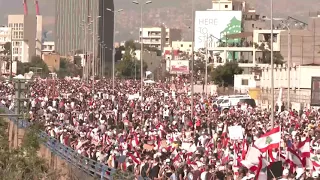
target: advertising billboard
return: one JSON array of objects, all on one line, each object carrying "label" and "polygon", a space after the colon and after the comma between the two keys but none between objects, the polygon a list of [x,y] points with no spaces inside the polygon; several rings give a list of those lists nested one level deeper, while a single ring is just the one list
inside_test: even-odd
[{"label": "advertising billboard", "polygon": [[312,77],[311,82],[311,101],[310,105],[313,106],[320,106],[320,77]]},{"label": "advertising billboard", "polygon": [[195,37],[195,49],[196,51],[207,46],[207,41],[209,44],[209,48],[211,44],[215,44],[220,40],[223,42],[231,43],[235,43],[240,41],[240,39],[227,39],[227,35],[241,33],[242,28],[241,24],[242,16],[242,11],[196,11],[195,18],[195,29],[194,33]]},{"label": "advertising billboard", "polygon": [[168,72],[169,70],[170,74],[189,74],[189,60],[167,60],[166,63],[167,67],[166,65]]}]

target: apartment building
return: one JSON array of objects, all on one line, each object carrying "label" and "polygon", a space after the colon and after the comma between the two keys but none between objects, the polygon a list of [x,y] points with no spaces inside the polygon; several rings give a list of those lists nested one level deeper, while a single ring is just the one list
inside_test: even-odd
[{"label": "apartment building", "polygon": [[[0,26],[0,52],[2,52],[6,43],[11,42],[11,28],[10,28],[6,26],[2,26],[1,28]],[[9,66],[8,62],[1,60],[5,58],[9,58],[10,57],[5,57],[5,54],[1,53],[0,54],[0,69],[1,73],[9,73]]]},{"label": "apartment building", "polygon": [[1,28],[0,26],[0,51],[2,51],[4,47],[4,44],[8,42],[11,42],[11,28],[10,28],[6,26],[2,26]]},{"label": "apartment building", "polygon": [[42,53],[45,54],[54,53],[55,51],[55,42],[53,41],[44,41],[42,44]]},{"label": "apartment building", "polygon": [[164,47],[167,47],[172,45],[172,41],[174,41],[181,40],[182,32],[180,29],[167,28],[163,26],[159,27],[152,27],[140,28],[140,42],[144,42],[142,43],[147,46],[155,47],[162,51]]}]

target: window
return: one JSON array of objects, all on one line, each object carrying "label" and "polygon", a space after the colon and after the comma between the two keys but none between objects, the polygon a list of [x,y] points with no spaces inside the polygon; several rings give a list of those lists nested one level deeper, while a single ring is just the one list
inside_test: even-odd
[{"label": "window", "polygon": [[13,48],[13,54],[18,54],[18,48]]},{"label": "window", "polygon": [[19,32],[19,39],[22,39],[23,37],[23,31]]},{"label": "window", "polygon": [[183,44],[181,44],[181,47],[183,47]]},{"label": "window", "polygon": [[254,28],[254,24],[252,24],[252,28]]},{"label": "window", "polygon": [[189,46],[190,47],[192,47],[191,43]]},{"label": "window", "polygon": [[242,79],[241,85],[248,85],[248,79]]},{"label": "window", "polygon": [[225,5],[226,10],[228,7],[228,5]]},{"label": "window", "polygon": [[18,38],[18,32],[14,32],[13,34],[13,38],[16,39]]},{"label": "window", "polygon": [[23,30],[24,25],[22,24],[24,23],[19,23],[19,30]]}]

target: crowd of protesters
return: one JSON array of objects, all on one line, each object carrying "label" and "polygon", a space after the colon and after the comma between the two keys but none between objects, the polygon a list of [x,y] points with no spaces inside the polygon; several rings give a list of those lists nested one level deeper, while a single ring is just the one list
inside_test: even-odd
[{"label": "crowd of protesters", "polygon": [[[130,80],[116,80],[114,90],[110,79],[96,80],[93,89],[92,82],[86,83],[81,81],[68,79],[51,81],[43,79],[36,79],[30,87],[28,95],[29,100],[24,105],[30,109],[30,122],[39,121],[45,125],[45,130],[49,135],[58,139],[61,143],[74,149],[80,154],[106,164],[110,167],[132,172],[137,179],[169,180],[195,180],[238,179],[242,180],[251,179],[319,179],[320,167],[320,154],[318,160],[319,118],[319,111],[306,108],[300,112],[292,109],[277,112],[272,125],[269,110],[251,107],[246,104],[239,104],[227,110],[220,112],[215,102],[216,95],[194,94],[193,101],[191,97],[189,83],[181,77],[169,82],[157,82],[144,85],[143,98],[140,97],[140,81]],[[1,82],[0,87],[0,97],[8,97],[2,99],[1,103],[12,109],[14,105],[14,87],[9,83]],[[278,160],[282,162],[279,172],[268,171]],[[235,132],[239,139],[234,139]],[[281,133],[278,138],[277,132]]]}]

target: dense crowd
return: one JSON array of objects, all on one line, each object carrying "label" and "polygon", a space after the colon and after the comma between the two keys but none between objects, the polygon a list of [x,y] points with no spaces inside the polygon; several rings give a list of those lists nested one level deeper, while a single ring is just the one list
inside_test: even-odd
[{"label": "dense crowd", "polygon": [[[239,179],[272,179],[276,178],[289,179],[319,179],[320,168],[319,134],[318,128],[319,122],[319,110],[307,108],[300,112],[291,109],[277,112],[272,125],[269,110],[263,110],[258,107],[253,108],[246,104],[239,104],[226,111],[220,112],[215,102],[216,97],[212,95],[194,94],[192,105],[189,83],[181,77],[169,82],[157,82],[144,85],[143,98],[140,97],[140,82],[132,80],[116,80],[114,91],[110,80],[96,80],[94,89],[92,80],[89,84],[75,80],[60,80],[50,81],[43,79],[36,79],[29,89],[27,95],[30,100],[25,102],[25,106],[30,110],[30,122],[38,121],[45,124],[45,130],[49,135],[58,139],[61,143],[74,149],[80,154],[106,164],[111,167],[134,173],[137,179],[145,179],[160,180],[164,179],[177,180],[189,179],[194,180]],[[2,98],[1,103],[12,109],[14,105],[14,87],[9,83],[1,82],[0,87],[0,96],[8,98]],[[278,165],[278,161],[282,162],[276,171],[268,171]]]}]

